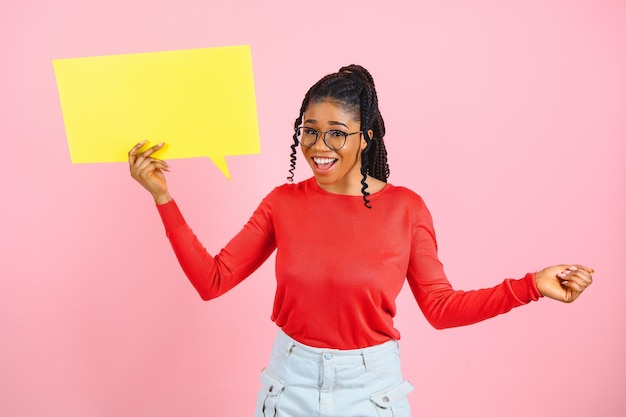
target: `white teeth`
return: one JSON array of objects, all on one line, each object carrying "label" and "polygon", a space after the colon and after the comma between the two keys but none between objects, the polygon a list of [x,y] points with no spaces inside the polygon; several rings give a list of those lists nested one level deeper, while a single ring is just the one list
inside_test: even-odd
[{"label": "white teeth", "polygon": [[313,158],[314,162],[317,164],[323,165],[324,164],[329,164],[335,161],[335,159],[327,158]]}]

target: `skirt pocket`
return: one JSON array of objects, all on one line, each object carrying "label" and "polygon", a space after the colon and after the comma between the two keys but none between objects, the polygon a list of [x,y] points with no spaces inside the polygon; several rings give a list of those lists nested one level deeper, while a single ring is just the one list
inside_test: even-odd
[{"label": "skirt pocket", "polygon": [[370,399],[376,408],[379,417],[410,417],[410,408],[407,396],[414,388],[410,382],[406,381],[402,381],[402,382],[389,388],[371,395]]},{"label": "skirt pocket", "polygon": [[266,367],[262,372],[260,377],[262,386],[258,398],[257,411],[260,410],[262,417],[277,417],[277,406],[279,398],[285,387],[285,383],[272,371],[270,367]]}]

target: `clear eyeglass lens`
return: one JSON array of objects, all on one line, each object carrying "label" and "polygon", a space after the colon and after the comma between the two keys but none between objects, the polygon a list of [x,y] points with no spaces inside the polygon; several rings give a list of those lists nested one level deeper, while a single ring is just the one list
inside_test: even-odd
[{"label": "clear eyeglass lens", "polygon": [[338,130],[331,130],[326,133],[325,142],[332,150],[337,150],[343,147],[345,143],[347,135],[346,133]]},{"label": "clear eyeglass lens", "polygon": [[298,130],[298,138],[301,144],[306,147],[311,147],[316,142],[318,134],[316,130],[310,128],[306,128],[300,127]]},{"label": "clear eyeglass lens", "polygon": [[338,130],[330,130],[326,132],[319,132],[315,129],[303,127],[298,127],[298,139],[301,144],[306,147],[312,147],[318,139],[318,136],[326,135],[323,139],[326,145],[335,150],[341,149],[344,146],[347,136],[345,132]]}]

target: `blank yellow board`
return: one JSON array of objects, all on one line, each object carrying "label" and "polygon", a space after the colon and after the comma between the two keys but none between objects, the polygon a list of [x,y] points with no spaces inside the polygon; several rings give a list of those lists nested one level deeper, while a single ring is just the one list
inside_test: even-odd
[{"label": "blank yellow board", "polygon": [[94,163],[127,161],[127,153],[132,146],[144,139],[153,145],[165,141],[166,147],[154,155],[163,159],[209,157],[224,174],[230,178],[225,156],[260,153],[260,146],[251,54],[249,46],[210,48],[64,59],[53,60],[62,111],[72,163]]}]

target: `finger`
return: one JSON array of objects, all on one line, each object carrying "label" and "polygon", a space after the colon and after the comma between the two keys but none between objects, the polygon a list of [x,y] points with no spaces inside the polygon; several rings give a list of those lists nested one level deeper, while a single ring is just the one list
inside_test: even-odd
[{"label": "finger", "polygon": [[595,273],[595,270],[593,268],[582,265],[573,265],[579,269],[582,269],[586,271],[591,274]]},{"label": "finger", "polygon": [[151,156],[151,155],[159,150],[164,146],[164,142],[162,142],[150,148],[140,154],[141,157],[147,158]]},{"label": "finger", "polygon": [[571,276],[579,280],[586,286],[587,286],[591,285],[593,281],[593,277],[590,273],[585,270],[581,269],[577,271],[570,275]]},{"label": "finger", "polygon": [[151,155],[161,149],[164,145],[164,143],[161,143],[149,148],[143,152],[139,153],[136,157],[134,161],[135,168],[142,164],[142,162],[146,159],[151,157]]},{"label": "finger", "polygon": [[570,276],[577,275],[583,277],[584,277],[589,280],[592,280],[592,276],[590,272],[586,269],[579,268],[575,266],[571,266],[556,275],[560,278],[565,278]]},{"label": "finger", "polygon": [[578,277],[572,276],[573,277],[568,277],[568,279],[561,282],[561,285],[572,290],[580,292],[584,291],[587,287],[588,283]]},{"label": "finger", "polygon": [[591,275],[585,270],[579,269],[569,274],[564,278],[562,280],[561,284],[570,288],[577,291],[582,291],[592,284],[593,280]]},{"label": "finger", "polygon": [[169,170],[170,166],[169,165],[166,161],[156,159],[154,163],[156,164],[154,165],[161,169],[165,169]]},{"label": "finger", "polygon": [[155,169],[162,167],[169,168],[166,162],[155,158],[150,157],[136,162],[137,166],[136,165],[135,170],[141,174],[146,174],[154,172]]},{"label": "finger", "polygon": [[567,275],[574,271],[582,270],[587,272],[588,274],[592,274],[596,271],[592,268],[581,265],[572,265],[568,266],[563,264],[564,270],[557,274],[557,276],[561,277],[565,275]]},{"label": "finger", "polygon": [[572,271],[568,269],[564,270],[557,274],[557,278],[558,277],[562,279],[565,279]]},{"label": "finger", "polygon": [[160,170],[170,172],[169,165],[163,161],[159,160],[158,160],[154,162],[155,171],[156,170]]},{"label": "finger", "polygon": [[587,287],[582,287],[577,284],[572,282],[567,281],[560,284],[568,291],[574,292],[579,294],[583,292],[586,288]]},{"label": "finger", "polygon": [[567,269],[571,271],[575,271],[581,269],[586,271],[589,273],[594,273],[595,271],[594,269],[583,265],[570,265]]},{"label": "finger", "polygon": [[131,149],[128,154],[129,159],[129,163],[132,167],[135,161],[137,156],[137,152],[145,145],[146,141],[145,140],[138,143],[132,148]]},{"label": "finger", "polygon": [[146,158],[136,162],[136,170],[141,171],[146,169],[147,168],[154,169],[154,166],[159,165],[157,166],[169,167],[169,165],[165,161],[152,157],[148,157]]}]

